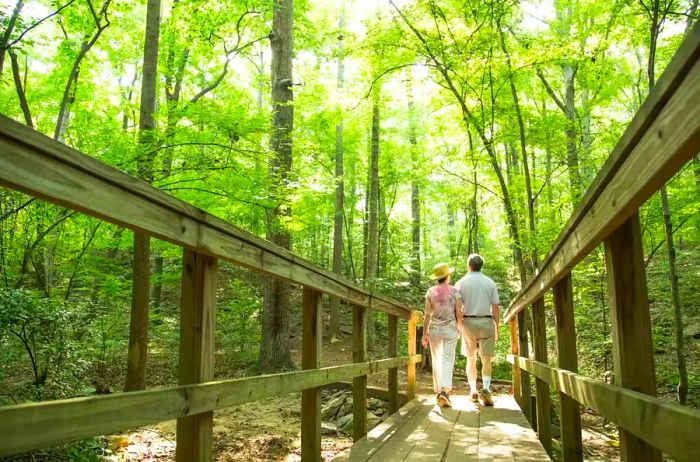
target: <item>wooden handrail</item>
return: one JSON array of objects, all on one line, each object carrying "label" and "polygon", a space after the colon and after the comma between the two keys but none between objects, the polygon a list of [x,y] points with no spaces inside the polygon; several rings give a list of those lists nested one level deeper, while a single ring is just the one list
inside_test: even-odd
[{"label": "wooden handrail", "polygon": [[626,220],[636,212],[637,208],[675,174],[700,148],[700,23],[689,34],[625,132],[543,262],[538,273],[528,281],[511,303],[505,315],[506,322],[510,321],[518,312],[538,299]]},{"label": "wooden handrail", "polygon": [[396,358],[286,373],[268,375],[141,391],[0,407],[0,457],[48,446],[198,414],[244,403],[304,390],[383,371],[400,366],[419,363],[422,355]]},{"label": "wooden handrail", "polygon": [[691,408],[670,403],[643,393],[598,381],[575,373],[523,357],[508,355],[508,361],[551,385],[561,392],[613,422],[680,461],[696,461],[698,454],[698,428],[700,428],[700,411]]},{"label": "wooden handrail", "polygon": [[28,194],[173,243],[218,258],[335,296],[351,304],[395,315],[403,319],[410,319],[412,310],[409,306],[373,293],[332,272],[311,263],[287,250],[207,213],[144,182],[53,140],[4,116],[0,116],[0,184]]}]

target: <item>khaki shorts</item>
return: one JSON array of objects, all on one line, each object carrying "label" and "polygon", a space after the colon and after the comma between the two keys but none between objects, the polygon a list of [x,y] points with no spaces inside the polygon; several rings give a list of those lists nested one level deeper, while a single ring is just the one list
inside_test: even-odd
[{"label": "khaki shorts", "polygon": [[464,317],[463,322],[464,334],[462,337],[462,347],[461,354],[468,357],[476,354],[476,350],[480,351],[481,356],[493,357],[495,353],[495,325],[492,317]]}]

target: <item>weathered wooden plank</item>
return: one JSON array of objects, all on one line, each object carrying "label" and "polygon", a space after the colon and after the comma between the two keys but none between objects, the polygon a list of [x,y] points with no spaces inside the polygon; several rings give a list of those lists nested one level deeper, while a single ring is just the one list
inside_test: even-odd
[{"label": "weathered wooden plank", "polygon": [[[416,334],[418,317],[414,313],[408,321],[407,350],[409,356],[416,355]],[[406,389],[409,399],[414,399],[416,392],[416,367],[414,363],[407,366],[407,380]]]},{"label": "weathered wooden plank", "polygon": [[698,62],[700,55],[700,24],[691,31],[622,137],[548,255],[543,261],[540,271],[512,301],[505,317],[507,322],[519,311],[540,297],[629,217],[700,149],[700,66]]},{"label": "weathered wooden plank", "polygon": [[158,238],[276,277],[316,289],[355,304],[390,313],[407,320],[410,316],[410,307],[371,293],[332,272],[314,265],[278,246],[232,225],[157,189],[142,181],[121,172],[0,115],[0,184],[23,191],[29,194]]},{"label": "weathered wooden plank", "polygon": [[[638,213],[636,213],[606,240],[605,246],[613,340],[613,358],[616,384],[652,396],[656,396],[655,368],[652,347],[651,326],[641,232]],[[661,453],[650,446],[644,441],[621,429],[620,434],[620,447],[622,461],[661,461]]]},{"label": "weathered wooden plank", "polygon": [[[570,273],[554,285],[553,297],[555,310],[556,334],[559,367],[574,372],[578,372],[575,320],[574,315],[574,306],[571,274]],[[562,457],[565,462],[572,461],[583,461],[580,405],[568,396],[560,392],[560,416],[561,426]]]},{"label": "weathered wooden plank", "polygon": [[442,408],[434,407],[434,411],[425,416],[430,422],[422,433],[416,433],[415,443],[410,451],[403,461],[409,462],[440,461],[447,451],[452,437],[457,435],[453,435],[453,431],[461,411],[450,408]]},{"label": "weathered wooden plank", "polygon": [[[521,407],[522,405],[520,370],[515,363],[512,367],[512,389],[514,398]],[[509,323],[511,354],[518,356],[518,347],[519,349],[517,334],[517,319],[512,319]]]},{"label": "weathered wooden plank", "polygon": [[[399,407],[399,393],[398,372],[398,368],[393,368],[388,371],[389,415],[395,413]],[[398,357],[398,318],[393,315],[388,315],[388,357]]]},{"label": "weathered wooden plank", "polygon": [[[503,441],[507,441],[510,446],[512,457],[514,461],[530,462],[541,461],[549,461],[550,459],[525,417],[516,403],[508,397],[498,396],[491,414],[484,414],[483,418],[487,419],[491,417],[497,422],[498,430]],[[489,412],[488,408],[483,411]]]},{"label": "weathered wooden plank", "polygon": [[414,399],[399,409],[383,422],[369,431],[366,437],[354,443],[349,449],[338,455],[333,460],[333,462],[353,462],[366,461],[375,453],[401,429],[410,419],[413,415],[421,409],[421,401]]},{"label": "weathered wooden plank", "polygon": [[267,375],[127,393],[117,393],[110,395],[69,399],[0,407],[0,456],[4,456],[80,439],[117,432],[122,430],[203,413],[244,403],[300,391],[362,375],[379,373],[390,368],[419,363],[423,357],[417,355],[369,362],[330,367],[313,370]]},{"label": "weathered wooden plank", "polygon": [[[548,383],[536,377],[535,385],[537,400],[537,429],[539,438],[548,454],[552,455],[551,428],[551,410],[550,412],[551,401]],[[544,363],[547,363],[547,352],[546,329],[544,300],[540,298],[533,303],[532,307],[533,329],[533,346],[535,359]]]},{"label": "weathered wooden plank", "polygon": [[[217,261],[213,258],[185,248],[183,252],[181,320],[180,327],[179,380],[180,386],[212,381],[214,375],[214,330],[216,299]],[[177,437],[176,458],[177,462],[201,462],[210,461],[212,456],[213,411],[207,411],[202,413],[177,419]]]},{"label": "weathered wooden plank", "polygon": [[[377,398],[385,401],[389,401],[389,391],[383,388],[371,386],[367,386],[366,389],[368,398]],[[323,386],[322,389],[341,390],[352,390],[352,381],[347,382],[335,382]],[[399,408],[406,405],[410,401],[405,393],[399,393],[398,397],[399,399]]]},{"label": "weathered wooden plank", "polygon": [[435,407],[432,400],[427,400],[423,397],[417,397],[420,404],[418,411],[412,415],[410,419],[380,448],[368,459],[371,462],[382,462],[403,461],[407,455],[421,439],[423,433],[430,423],[428,416],[433,412]]},{"label": "weathered wooden plank", "polygon": [[[521,386],[520,390],[522,402],[521,407],[525,416],[532,425],[534,425],[533,413],[531,400],[530,377],[527,372],[521,370],[520,375]],[[517,315],[518,337],[518,344],[519,354],[524,357],[529,357],[528,336],[528,332],[526,322],[526,311],[522,311]]]},{"label": "weathered wooden plank", "polygon": [[[367,375],[361,375],[353,378],[353,441],[358,441],[367,435]],[[362,363],[366,361],[367,355],[367,340],[366,336],[367,328],[367,312],[365,308],[357,306],[353,306],[353,361],[357,363]]]},{"label": "weathered wooden plank", "polygon": [[474,462],[478,461],[479,449],[480,425],[480,412],[470,403],[459,403],[463,400],[466,401],[466,397],[452,396],[453,404],[457,404],[456,408],[459,409],[460,413],[453,429],[453,435],[444,457],[444,462]]},{"label": "weathered wooden plank", "polygon": [[[318,369],[321,365],[322,310],[321,301],[321,292],[305,287],[303,291],[302,338],[302,370],[309,370]],[[302,390],[301,413],[301,455],[302,461],[321,461],[321,387]]]},{"label": "weathered wooden plank", "polygon": [[512,362],[517,361],[518,365],[589,408],[677,460],[690,462],[698,460],[699,453],[697,431],[700,426],[700,410],[666,402],[652,396],[614,385],[610,385],[578,374],[525,358],[508,355],[508,361]]}]

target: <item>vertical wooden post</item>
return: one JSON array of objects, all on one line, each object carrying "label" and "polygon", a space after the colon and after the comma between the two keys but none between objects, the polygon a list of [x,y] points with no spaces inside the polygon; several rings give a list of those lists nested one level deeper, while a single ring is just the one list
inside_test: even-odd
[{"label": "vertical wooden post", "polygon": [[[656,397],[655,367],[652,348],[651,327],[641,235],[638,211],[605,241],[606,262],[608,277],[613,344],[613,357],[615,372],[615,384]],[[640,462],[662,461],[660,451],[620,427],[620,447],[622,460]]]},{"label": "vertical wooden post", "polygon": [[[512,387],[514,398],[520,407],[523,408],[522,400],[520,378],[520,369],[516,361],[513,363],[512,370]],[[514,318],[509,322],[510,334],[511,354],[517,357],[518,355],[518,346],[516,318]]]},{"label": "vertical wooden post", "polygon": [[[521,408],[524,414],[534,429],[535,424],[533,416],[533,410],[530,386],[530,377],[529,373],[521,369],[520,372],[520,392],[522,401]],[[518,326],[518,354],[523,357],[529,358],[528,334],[526,322],[526,313],[524,309],[518,313],[517,328]]]},{"label": "vertical wooden post", "polygon": [[[578,372],[575,322],[571,273],[569,273],[553,287],[555,313],[559,367],[574,372]],[[580,405],[572,398],[560,392],[559,395],[561,407],[561,427],[562,457],[565,462],[583,460],[582,450]]]},{"label": "vertical wooden post", "polygon": [[[539,438],[548,454],[552,456],[551,425],[551,410],[550,412],[551,399],[549,393],[549,384],[543,380],[536,378],[537,414],[537,428]],[[544,299],[540,298],[534,302],[532,306],[533,310],[533,329],[534,339],[533,343],[535,360],[543,363],[547,363],[546,322],[545,323]]]},{"label": "vertical wooden post", "polygon": [[[322,316],[321,297],[320,293],[310,288],[304,287],[303,294],[302,337],[302,370],[319,369],[321,362]],[[303,462],[321,462],[321,388],[313,388],[302,391],[301,416],[301,458]]]},{"label": "vertical wooden post", "polygon": [[[418,316],[413,312],[408,322],[408,355],[416,355],[416,336],[417,322]],[[416,390],[416,367],[414,363],[407,365],[407,396],[409,401],[415,398]]]},{"label": "vertical wooden post", "polygon": [[[367,432],[367,376],[364,375],[353,378],[353,441],[357,441],[365,436]],[[367,327],[367,310],[363,307],[357,306],[353,306],[353,362],[358,363],[367,362],[367,343],[366,339]]]},{"label": "vertical wooden post", "polygon": [[[216,299],[217,260],[213,258],[188,249],[184,249],[183,260],[180,336],[179,369],[179,384],[184,385],[209,381],[213,379],[214,363],[214,326]],[[177,437],[176,458],[177,462],[191,462],[212,461],[212,443],[213,411],[177,419]]]},{"label": "vertical wooden post", "polygon": [[[389,416],[398,410],[399,406],[398,379],[398,368],[390,368],[388,371],[388,382],[389,404]],[[388,357],[393,358],[398,356],[397,333],[398,335],[398,320],[397,316],[389,314],[388,317]]]}]

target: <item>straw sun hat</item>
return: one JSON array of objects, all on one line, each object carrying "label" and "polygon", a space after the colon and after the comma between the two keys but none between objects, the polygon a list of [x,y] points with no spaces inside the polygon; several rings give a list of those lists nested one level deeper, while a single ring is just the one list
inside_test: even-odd
[{"label": "straw sun hat", "polygon": [[455,270],[455,268],[451,268],[445,263],[439,263],[433,267],[433,272],[430,276],[430,280],[436,280],[444,278],[452,274]]}]

